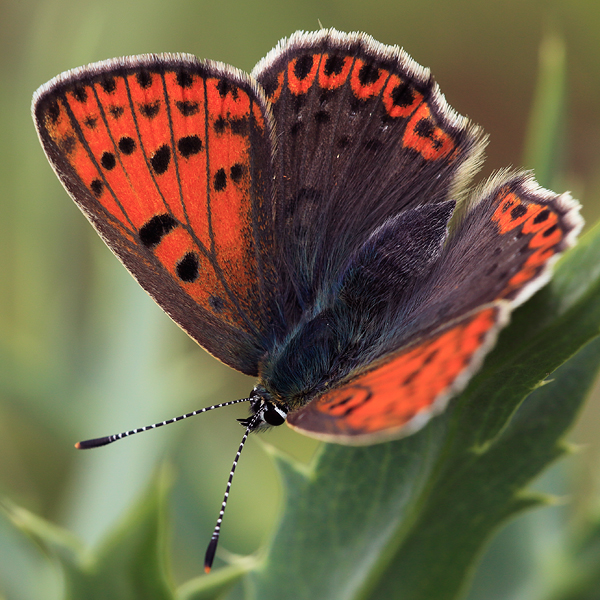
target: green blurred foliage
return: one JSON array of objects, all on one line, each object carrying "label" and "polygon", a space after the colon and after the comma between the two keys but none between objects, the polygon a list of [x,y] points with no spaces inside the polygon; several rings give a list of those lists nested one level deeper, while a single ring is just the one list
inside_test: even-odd
[{"label": "green blurred foliage", "polygon": [[[172,579],[180,584],[199,574],[204,549],[213,527],[227,474],[242,433],[233,420],[245,410],[232,408],[92,452],[75,452],[72,442],[143,425],[212,403],[245,396],[253,382],[218,363],[199,349],[153,304],[105,247],[64,192],[43,156],[29,114],[31,95],[37,87],[61,71],[101,59],[145,52],[182,51],[226,62],[248,71],[280,38],[297,30],[334,26],[343,30],[365,30],[381,42],[402,45],[417,61],[431,68],[453,108],[482,125],[491,137],[484,175],[504,166],[521,165],[543,169],[543,184],[569,190],[584,202],[584,215],[590,223],[600,217],[600,44],[600,6],[595,0],[406,2],[385,0],[330,2],[221,1],[145,1],[6,0],[0,6],[0,178],[2,279],[0,283],[0,495],[72,532],[86,547],[96,548],[145,490],[165,458],[174,466],[169,513]],[[568,507],[545,509],[511,524],[491,547],[473,584],[473,600],[527,595],[527,582],[551,570],[569,527],[591,531],[599,495],[597,466],[599,409],[592,403],[576,438],[588,448],[544,479],[546,489],[575,497]],[[281,496],[274,465],[257,440],[250,440],[238,469],[221,542],[222,550],[246,555],[268,540],[280,509]],[[44,553],[17,533],[8,518],[0,514],[0,598],[24,600],[61,598],[62,579]],[[317,444],[282,427],[262,439],[306,462]],[[547,49],[539,69],[539,47],[545,35],[563,45]],[[580,534],[579,552],[592,554],[596,538]],[[564,63],[564,86],[550,74],[557,60]],[[544,157],[550,144],[556,151]],[[534,122],[543,113],[542,126]]]}]

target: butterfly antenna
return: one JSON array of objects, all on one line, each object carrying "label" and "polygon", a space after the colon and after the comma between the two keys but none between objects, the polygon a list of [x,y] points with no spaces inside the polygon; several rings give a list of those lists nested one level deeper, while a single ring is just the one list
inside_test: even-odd
[{"label": "butterfly antenna", "polygon": [[232,482],[235,470],[239,460],[242,451],[250,432],[254,429],[259,418],[259,413],[256,413],[252,418],[248,420],[246,429],[235,457],[229,476],[224,496],[218,518],[210,541],[205,555],[204,568],[205,572],[209,573],[212,567],[219,539],[222,521],[227,503]]},{"label": "butterfly antenna", "polygon": [[103,446],[132,435],[149,430],[154,429],[206,412],[219,408],[234,405],[238,403],[251,401],[251,398],[244,398],[207,407],[164,421],[147,426],[135,429],[117,434],[104,437],[91,439],[79,442],[74,445],[78,449],[88,449]]}]

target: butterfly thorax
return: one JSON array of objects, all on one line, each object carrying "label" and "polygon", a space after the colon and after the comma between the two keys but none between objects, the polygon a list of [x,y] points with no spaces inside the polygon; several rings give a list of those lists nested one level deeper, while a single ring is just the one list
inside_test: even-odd
[{"label": "butterfly thorax", "polygon": [[423,288],[423,281],[428,278],[441,252],[447,233],[447,224],[454,207],[453,201],[440,204],[415,208],[387,221],[373,232],[351,255],[336,277],[332,277],[329,287],[317,294],[311,310],[306,310],[299,324],[269,351],[260,368],[260,383],[273,397],[291,410],[296,410],[355,374],[374,361],[401,345],[403,339],[414,333],[415,322],[412,316],[419,305],[419,297],[415,290]]}]

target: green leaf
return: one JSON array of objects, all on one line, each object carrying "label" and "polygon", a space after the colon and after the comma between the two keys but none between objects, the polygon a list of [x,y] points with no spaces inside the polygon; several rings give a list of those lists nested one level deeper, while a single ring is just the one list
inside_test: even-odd
[{"label": "green leaf", "polygon": [[177,590],[177,600],[211,600],[220,598],[238,582],[242,576],[248,573],[256,564],[256,559],[252,557],[245,557],[230,565],[212,572],[209,576],[203,575],[188,581]]},{"label": "green leaf", "polygon": [[540,44],[538,79],[525,143],[524,164],[533,169],[539,182],[545,187],[553,187],[561,155],[564,127],[566,79],[566,51],[563,39],[553,32],[548,32]]},{"label": "green leaf", "polygon": [[600,228],[596,228],[560,262],[554,281],[518,310],[479,374],[444,415],[433,420],[423,431],[404,440],[365,448],[348,448],[326,444],[307,470],[277,456],[287,495],[282,521],[260,566],[248,577],[252,598],[309,599],[399,598],[403,600],[448,599],[458,597],[486,540],[506,519],[524,509],[546,501],[525,491],[527,483],[564,452],[560,439],[570,427],[598,369],[598,342],[589,345],[579,356],[556,372],[544,386],[546,378],[600,332],[600,272],[592,257],[600,256]]},{"label": "green leaf", "polygon": [[47,553],[57,559],[63,570],[65,578],[66,598],[72,600],[171,600],[173,596],[166,576],[165,511],[165,498],[168,487],[168,478],[164,468],[140,501],[96,553],[89,552],[69,533],[18,507],[8,507],[7,513],[14,525],[33,538]]}]

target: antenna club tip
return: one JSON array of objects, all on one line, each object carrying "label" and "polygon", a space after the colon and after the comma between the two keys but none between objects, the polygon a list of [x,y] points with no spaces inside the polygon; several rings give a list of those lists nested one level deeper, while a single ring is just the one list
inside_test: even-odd
[{"label": "antenna club tip", "polygon": [[212,537],[207,549],[204,562],[204,571],[208,574],[211,570],[215,555],[218,542],[218,537]]},{"label": "antenna club tip", "polygon": [[74,447],[77,449],[82,449],[81,444],[81,442],[78,442],[74,444]]}]

